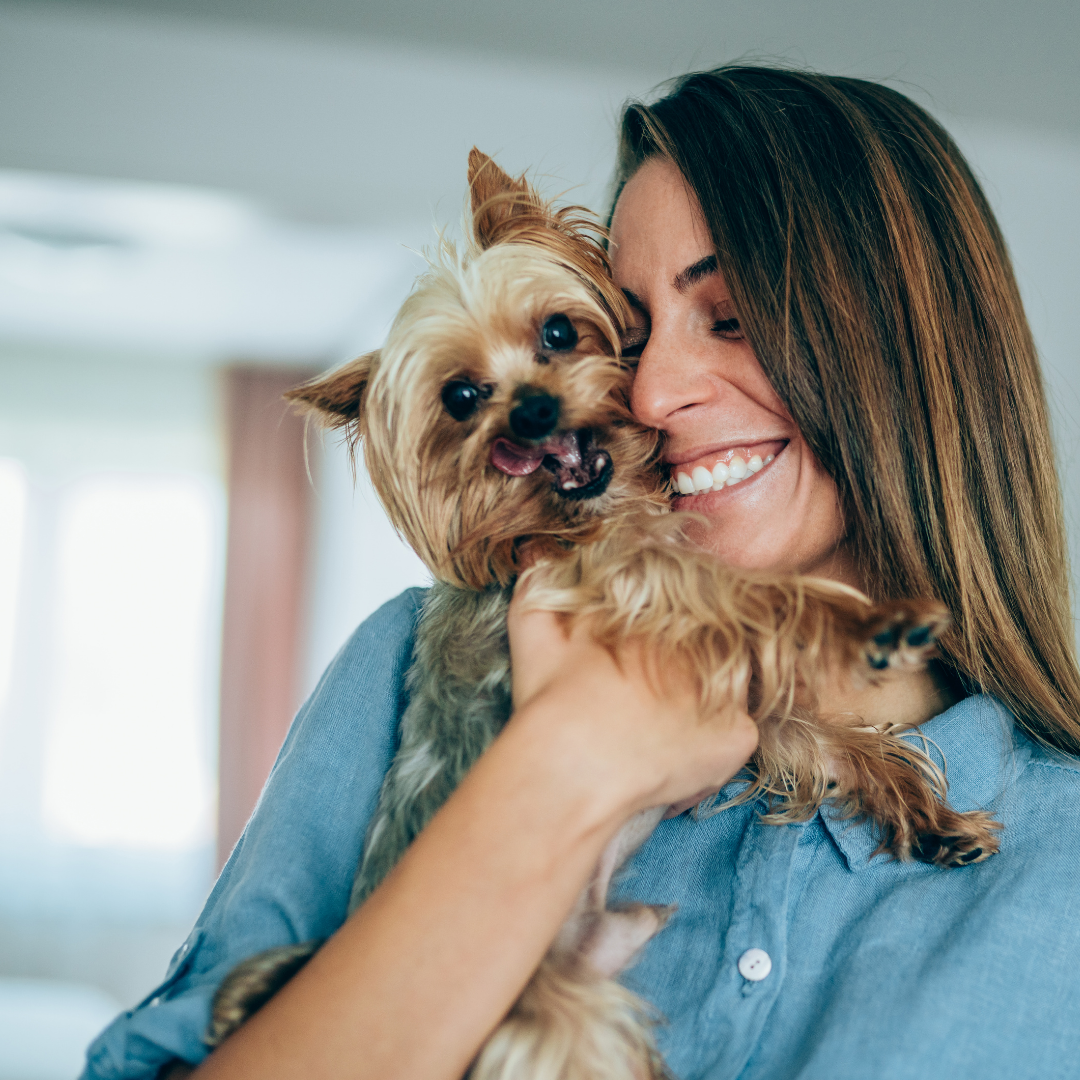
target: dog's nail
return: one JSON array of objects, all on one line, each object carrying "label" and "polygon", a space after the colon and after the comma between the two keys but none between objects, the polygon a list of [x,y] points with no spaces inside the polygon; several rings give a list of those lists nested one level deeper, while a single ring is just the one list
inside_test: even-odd
[{"label": "dog's nail", "polygon": [[909,646],[914,647],[920,647],[926,644],[931,638],[931,628],[928,626],[921,626],[912,630],[907,634],[906,641]]},{"label": "dog's nail", "polygon": [[960,857],[960,861],[965,864],[972,862],[980,857],[982,853],[982,847],[978,848],[975,848]]}]

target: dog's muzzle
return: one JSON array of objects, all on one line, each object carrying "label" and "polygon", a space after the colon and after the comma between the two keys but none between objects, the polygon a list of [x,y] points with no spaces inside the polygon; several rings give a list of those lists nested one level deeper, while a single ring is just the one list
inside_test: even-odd
[{"label": "dog's muzzle", "polygon": [[496,439],[491,448],[490,461],[494,467],[511,476],[530,475],[542,466],[554,476],[553,490],[562,497],[577,500],[597,497],[606,490],[613,476],[613,465],[609,452],[596,446],[590,428],[555,435],[536,446],[524,446],[503,437]]}]

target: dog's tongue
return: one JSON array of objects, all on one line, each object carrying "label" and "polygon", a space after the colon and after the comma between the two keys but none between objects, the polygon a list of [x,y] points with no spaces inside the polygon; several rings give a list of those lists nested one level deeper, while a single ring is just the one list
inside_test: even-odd
[{"label": "dog's tongue", "polygon": [[498,469],[511,476],[523,476],[531,474],[539,467],[546,456],[551,455],[567,468],[581,465],[581,451],[576,433],[572,431],[553,437],[537,447],[525,447],[500,436],[492,445],[490,456],[491,463]]}]

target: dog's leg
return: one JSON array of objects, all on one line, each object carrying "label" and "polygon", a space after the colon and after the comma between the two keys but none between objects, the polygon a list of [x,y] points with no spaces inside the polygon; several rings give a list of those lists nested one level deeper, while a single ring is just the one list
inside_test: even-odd
[{"label": "dog's leg", "polygon": [[585,964],[599,974],[610,977],[625,969],[646,942],[664,926],[674,911],[672,906],[631,903],[612,909],[606,904],[611,881],[617,871],[652,833],[666,811],[666,807],[657,807],[638,813],[623,826],[603,851],[591,881],[583,892],[552,946],[552,954]]},{"label": "dog's leg", "polygon": [[567,967],[549,956],[544,959],[508,1015],[484,1045],[468,1074],[468,1080],[638,1080],[667,1080],[668,1075],[650,1033],[656,1017],[645,1003],[615,981]]},{"label": "dog's leg", "polygon": [[[827,796],[845,813],[874,820],[882,834],[880,850],[902,860],[911,858],[946,867],[958,867],[981,861],[998,852],[1000,825],[984,812],[959,813],[946,803],[946,777],[918,747],[894,734],[828,720],[811,724],[831,766]],[[856,684],[864,684],[922,669],[935,654],[938,640],[950,622],[943,606],[933,601],[888,601],[869,608],[841,597],[814,594],[813,587],[808,598],[829,606],[830,645],[835,658],[847,664]]]},{"label": "dog's leg", "polygon": [[594,874],[543,961],[507,1017],[485,1045],[470,1072],[470,1080],[534,1080],[537,1076],[564,1080],[660,1080],[667,1075],[651,1035],[655,1017],[650,1007],[611,978],[626,967],[647,941],[664,926],[674,910],[671,906],[632,904],[608,911],[605,901],[612,877],[655,828],[667,808],[661,807],[639,813],[627,823],[605,848]]},{"label": "dog's leg", "polygon": [[436,583],[429,592],[417,631],[414,662],[406,678],[410,701],[401,723],[401,744],[381,789],[378,807],[371,823],[349,902],[350,914],[375,889],[505,724],[511,712],[510,663],[505,621],[511,591],[500,589],[478,592]]},{"label": "dog's leg", "polygon": [[[836,800],[854,812],[874,818],[882,832],[881,850],[901,859],[911,858],[945,867],[958,867],[982,861],[999,851],[999,824],[983,811],[959,813],[946,803],[946,778],[915,745],[896,736],[832,725],[828,733],[831,744],[831,758],[838,764]],[[862,622],[858,632],[866,638],[861,653],[872,674],[919,670],[933,657],[938,638],[948,625],[947,615],[931,602],[895,601],[875,606]]]},{"label": "dog's leg", "polygon": [[260,1008],[305,965],[321,945],[323,941],[311,941],[296,945],[284,946],[264,951],[241,963],[229,973],[216,992],[211,1005],[211,1019],[203,1041],[211,1048],[216,1047]]},{"label": "dog's leg", "polygon": [[986,811],[957,812],[944,801],[945,790],[944,777],[916,745],[894,736],[830,725],[821,725],[821,737],[829,742],[830,757],[836,765],[836,785],[831,793],[837,806],[851,817],[871,817],[882,831],[879,850],[902,860],[914,859],[945,867],[957,867],[983,861],[998,851],[1000,826]]}]

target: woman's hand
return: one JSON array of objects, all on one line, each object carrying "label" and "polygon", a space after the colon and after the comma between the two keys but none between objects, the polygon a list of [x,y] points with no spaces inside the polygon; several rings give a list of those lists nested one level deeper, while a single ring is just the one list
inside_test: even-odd
[{"label": "woman's hand", "polygon": [[565,619],[549,612],[524,609],[527,592],[519,588],[511,605],[508,623],[513,669],[514,717],[510,726],[528,730],[547,760],[560,759],[565,784],[580,790],[592,789],[612,813],[627,815],[648,807],[670,805],[676,814],[718,790],[747,762],[757,746],[758,731],[740,700],[719,714],[702,715],[688,678],[669,670],[660,675],[650,668],[651,658],[642,647],[624,648],[616,658],[592,638],[587,621],[581,620],[568,633]]}]

